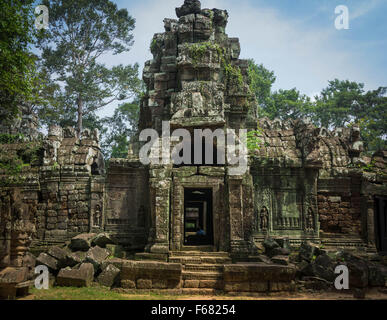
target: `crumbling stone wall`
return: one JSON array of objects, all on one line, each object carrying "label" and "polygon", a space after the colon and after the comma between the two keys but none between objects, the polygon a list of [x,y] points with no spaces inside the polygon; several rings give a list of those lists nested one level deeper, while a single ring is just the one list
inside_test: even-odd
[{"label": "crumbling stone wall", "polygon": [[[104,172],[104,161],[99,146],[98,131],[91,132],[87,128],[79,138],[73,128],[61,128],[53,125],[48,133],[48,137],[44,142],[44,148],[43,165],[40,169],[40,194],[41,200],[38,206],[37,217],[38,221],[37,230],[39,240],[63,241],[78,233],[87,232],[97,225],[91,225],[92,217],[96,215],[94,211],[99,210],[101,216],[103,211],[103,188],[104,180],[99,178]],[[102,224],[97,228],[103,228]]]},{"label": "crumbling stone wall", "polygon": [[150,218],[149,189],[149,174],[146,168],[138,161],[130,161],[127,159],[111,159],[109,165],[109,170],[106,177],[104,217],[105,223],[104,228],[115,239],[129,250],[143,250],[147,242],[151,223]]},{"label": "crumbling stone wall", "polygon": [[[361,181],[358,177],[325,180],[319,180],[319,188],[318,203],[320,218],[322,232],[330,234],[337,234],[361,236],[362,232],[361,225],[361,210],[362,198],[360,192],[360,185]],[[335,187],[329,187],[329,184],[333,185]]]},{"label": "crumbling stone wall", "polygon": [[[97,131],[84,130],[80,136],[71,128],[50,127],[47,137],[42,137],[36,129],[37,119],[32,115],[22,117],[11,126],[0,123],[0,134],[25,133],[19,140],[0,144],[0,162],[7,163],[16,159],[19,166],[15,175],[0,167],[0,179],[3,183],[0,193],[0,261],[19,264],[31,237],[34,248],[63,242],[80,233],[107,231],[121,244],[132,250],[145,250],[165,258],[170,250],[181,250],[184,219],[184,188],[211,188],[214,193],[214,250],[231,251],[234,256],[247,256],[255,251],[252,241],[261,242],[266,236],[287,237],[295,243],[309,240],[335,246],[355,246],[375,250],[375,196],[387,196],[387,151],[378,152],[372,158],[364,157],[359,128],[343,128],[330,131],[324,128],[317,128],[308,121],[303,119],[283,121],[257,118],[255,97],[249,90],[248,61],[239,59],[240,45],[237,38],[229,38],[225,31],[228,20],[228,11],[215,9],[202,9],[199,0],[186,0],[183,6],[176,10],[178,19],[164,19],[165,32],[156,34],[151,43],[152,60],[146,62],[143,75],[147,90],[141,102],[139,129],[154,128],[162,135],[162,121],[170,121],[171,130],[179,128],[192,129],[262,129],[262,147],[251,154],[247,173],[240,176],[229,176],[230,167],[227,163],[223,166],[174,167],[170,165],[142,165],[137,156],[140,143],[135,140],[127,159],[112,159],[106,176]],[[14,219],[13,212],[21,218]]]},{"label": "crumbling stone wall", "polygon": [[[1,200],[0,238],[3,260],[8,258],[8,263],[12,263],[7,256],[7,251],[11,250],[24,237],[35,248],[52,243],[64,242],[76,234],[90,231],[93,227],[93,217],[97,206],[99,206],[101,224],[97,228],[102,230],[103,226],[104,162],[99,146],[98,132],[83,131],[81,138],[76,134],[74,129],[70,128],[63,129],[56,126],[51,127],[47,137],[43,138],[41,134],[37,134],[36,126],[26,126],[29,130],[25,131],[23,121],[20,131],[26,133],[21,136],[14,136],[16,131],[2,130],[3,137],[9,137],[13,142],[0,144],[2,150],[0,179],[2,184],[1,193]],[[13,211],[23,210],[15,222]],[[19,235],[12,236],[12,230],[19,228]],[[30,225],[25,232],[25,225],[29,223],[33,224],[33,229]],[[27,135],[33,128],[35,133]],[[27,231],[28,237],[23,236]],[[19,194],[16,198],[15,193]]]},{"label": "crumbling stone wall", "polygon": [[[267,119],[260,119],[257,124],[263,131],[261,136],[262,146],[252,157],[251,172],[253,176],[255,188],[255,207],[256,229],[255,238],[258,240],[268,233],[274,236],[286,236],[293,238],[325,239],[325,244],[362,247],[366,246],[373,247],[370,240],[374,237],[373,206],[373,197],[377,194],[386,194],[387,190],[384,175],[385,165],[384,152],[378,152],[371,159],[362,155],[363,147],[358,128],[341,128],[331,131],[324,128],[317,128],[306,120],[271,121]],[[282,224],[286,210],[298,215],[296,221],[287,221],[280,227],[277,221],[279,217]],[[267,233],[262,228],[263,207],[268,211]],[[293,198],[287,201],[289,194],[293,194]]]}]

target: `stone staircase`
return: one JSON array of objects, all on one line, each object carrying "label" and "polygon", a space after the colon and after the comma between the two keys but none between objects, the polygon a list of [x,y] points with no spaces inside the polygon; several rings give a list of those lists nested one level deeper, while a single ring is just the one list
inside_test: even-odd
[{"label": "stone staircase", "polygon": [[180,263],[183,265],[182,278],[182,282],[183,292],[187,294],[212,294],[218,290],[222,290],[224,286],[223,277],[224,265],[232,263],[232,261],[228,253],[224,252],[194,251],[180,251],[178,252],[170,252],[169,258],[169,262]]}]

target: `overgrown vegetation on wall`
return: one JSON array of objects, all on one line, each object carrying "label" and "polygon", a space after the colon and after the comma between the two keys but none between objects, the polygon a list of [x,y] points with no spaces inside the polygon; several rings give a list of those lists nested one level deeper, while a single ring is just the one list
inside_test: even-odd
[{"label": "overgrown vegetation on wall", "polygon": [[33,166],[39,165],[40,161],[40,151],[42,147],[41,141],[26,141],[25,137],[21,134],[14,135],[8,134],[0,134],[0,186],[23,183],[30,168]]}]

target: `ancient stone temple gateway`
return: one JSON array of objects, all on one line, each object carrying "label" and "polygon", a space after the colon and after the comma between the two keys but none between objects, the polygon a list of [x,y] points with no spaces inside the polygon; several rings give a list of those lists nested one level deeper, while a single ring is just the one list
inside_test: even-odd
[{"label": "ancient stone temple gateway", "polygon": [[[197,264],[204,263],[213,274],[225,265],[234,276],[230,281],[251,281],[235,276],[239,269],[232,269],[232,262],[256,262],[263,240],[269,237],[297,248],[305,239],[327,248],[347,248],[367,253],[387,251],[386,209],[387,197],[387,151],[380,151],[370,159],[362,155],[363,148],[358,128],[342,128],[332,132],[324,128],[317,128],[305,120],[273,121],[257,118],[257,104],[249,89],[246,60],[239,59],[240,47],[238,38],[229,38],[225,31],[228,19],[227,10],[201,9],[200,1],[187,1],[177,11],[178,20],[164,19],[165,32],[156,34],[151,43],[153,60],[146,62],[143,77],[148,91],[142,101],[139,130],[153,128],[162,136],[162,121],[169,121],[172,129],[184,128],[191,132],[195,129],[262,129],[263,148],[250,155],[248,171],[240,176],[230,175],[230,164],[220,165],[216,163],[217,141],[213,141],[215,165],[144,165],[137,159],[141,143],[134,139],[127,159],[112,159],[106,172],[97,133],[86,130],[79,137],[72,128],[51,127],[48,136],[40,147],[39,156],[26,174],[27,178],[23,184],[11,184],[1,189],[0,256],[2,266],[23,266],[24,244],[40,252],[51,245],[64,243],[79,234],[105,232],[128,252],[136,252],[135,259],[171,262],[170,274],[181,276],[173,263],[187,263],[187,272],[200,269]],[[2,145],[8,154],[16,154],[25,148],[24,144]],[[34,141],[34,128],[25,118],[20,128]],[[123,281],[132,281],[130,265],[122,275]],[[252,276],[257,271],[251,265],[246,267]],[[217,286],[219,278],[204,278],[215,281],[210,285]],[[375,164],[368,170],[362,169],[371,163]],[[251,291],[268,290],[264,286]],[[8,128],[2,128],[2,132],[10,132]],[[14,196],[18,189],[22,196]],[[228,291],[239,291],[235,286]],[[192,278],[186,277],[187,286]]]}]

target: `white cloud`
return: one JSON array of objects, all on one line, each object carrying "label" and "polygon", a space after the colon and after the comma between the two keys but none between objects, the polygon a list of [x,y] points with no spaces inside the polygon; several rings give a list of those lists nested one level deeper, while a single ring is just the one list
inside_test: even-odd
[{"label": "white cloud", "polygon": [[[328,85],[328,81],[336,78],[364,82],[370,86],[376,86],[366,64],[360,63],[364,57],[358,57],[353,49],[341,40],[343,31],[336,31],[333,20],[330,28],[321,28],[313,27],[313,22],[307,17],[303,20],[296,20],[288,16],[282,15],[275,9],[261,5],[258,1],[253,6],[246,0],[235,1],[229,0],[202,0],[202,8],[212,8],[227,9],[229,13],[229,23],[226,31],[230,37],[239,37],[242,49],[241,58],[253,58],[257,63],[262,63],[268,68],[275,71],[277,78],[275,89],[281,88],[288,89],[295,87],[302,92],[312,96]],[[135,43],[131,51],[123,56],[105,59],[106,63],[116,64],[121,62],[125,64],[139,62],[142,68],[145,61],[152,58],[149,47],[153,34],[164,31],[163,18],[176,18],[175,7],[182,5],[182,0],[175,0],[161,1],[147,0],[145,1],[137,1],[128,8],[129,13],[136,18]],[[372,0],[352,13],[353,17],[360,17],[374,8],[381,0]],[[111,114],[114,107],[109,110],[104,110],[102,114]],[[311,12],[312,16],[317,12]],[[327,16],[328,21],[331,16]]]},{"label": "white cloud", "polygon": [[358,6],[351,10],[349,15],[351,20],[354,20],[363,16],[367,14],[378,7],[378,6],[382,4],[382,0],[367,0],[369,1],[364,1]]}]

